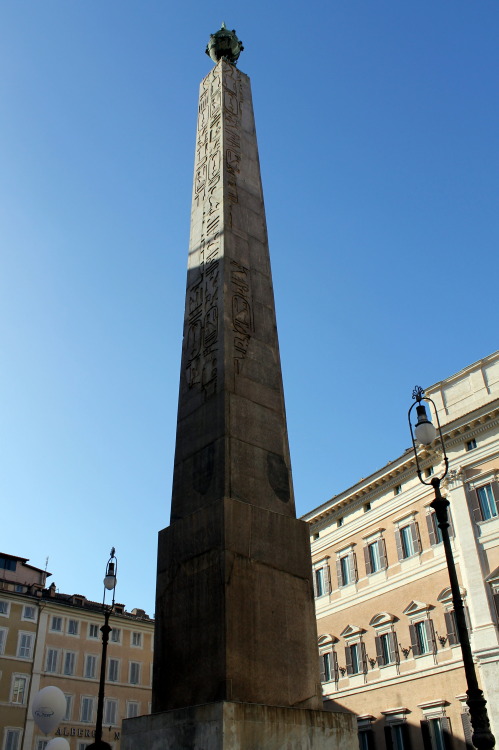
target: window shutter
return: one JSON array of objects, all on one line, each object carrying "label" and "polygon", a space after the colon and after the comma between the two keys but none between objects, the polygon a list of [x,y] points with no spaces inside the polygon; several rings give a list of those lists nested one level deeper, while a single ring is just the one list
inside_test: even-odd
[{"label": "window shutter", "polygon": [[383,539],[379,539],[378,544],[379,553],[380,557],[380,565],[381,569],[386,569],[387,567],[387,557],[385,540]]},{"label": "window shutter", "polygon": [[360,644],[361,648],[362,672],[365,674],[368,670],[367,661],[366,647],[364,642],[362,640]]},{"label": "window shutter", "polygon": [[334,682],[338,682],[339,678],[339,674],[338,659],[337,654],[335,650],[332,651],[333,666],[333,670]]},{"label": "window shutter", "polygon": [[475,522],[481,522],[483,519],[483,517],[481,509],[477,490],[468,490],[467,494],[469,505],[471,511]]},{"label": "window shutter", "polygon": [[351,582],[355,582],[358,580],[357,569],[356,556],[355,552],[351,552],[349,555],[349,564],[351,576]]},{"label": "window shutter", "polygon": [[452,750],[453,747],[451,730],[449,718],[445,717],[441,717],[440,721],[441,723],[445,749],[448,750]]},{"label": "window shutter", "polygon": [[377,660],[379,666],[383,666],[386,664],[385,663],[383,655],[383,651],[381,642],[381,638],[379,636],[375,636],[375,644]]},{"label": "window shutter", "polygon": [[320,653],[319,658],[320,678],[321,683],[325,682],[325,676],[326,678],[325,671],[325,666],[324,655]]},{"label": "window shutter", "polygon": [[314,593],[314,597],[316,597],[317,599],[318,594],[317,583],[317,579],[316,577],[317,573],[315,569],[311,572],[313,573],[312,577],[313,589]]},{"label": "window shutter", "polygon": [[[428,530],[430,542],[431,547],[437,545],[437,540],[436,536],[434,523],[436,522],[436,518],[434,518],[434,513],[430,513],[426,515],[426,519]],[[423,724],[423,722],[420,723]]]},{"label": "window shutter", "polygon": [[448,611],[444,613],[444,614],[447,633],[449,645],[454,645],[458,643],[458,641],[455,624],[455,620],[452,611]]},{"label": "window shutter", "polygon": [[418,523],[414,522],[410,524],[411,534],[415,553],[421,552],[421,545],[419,532]]},{"label": "window shutter", "polygon": [[350,646],[346,646],[345,648],[346,664],[347,674],[352,674],[353,672],[351,653],[351,649]]},{"label": "window shutter", "polygon": [[338,582],[338,586],[341,587],[344,585],[342,574],[340,558],[337,558],[336,563],[337,574]]},{"label": "window shutter", "polygon": [[365,544],[364,549],[364,556],[365,560],[366,574],[369,575],[372,573],[371,563],[369,551],[369,546]]},{"label": "window shutter", "polygon": [[395,532],[396,548],[397,550],[398,560],[400,560],[404,559],[404,555],[403,551],[401,538],[400,531],[397,529]]},{"label": "window shutter", "polygon": [[467,750],[474,750],[472,739],[473,731],[471,723],[470,716],[468,712],[461,713],[461,718],[466,745]]},{"label": "window shutter", "polygon": [[420,724],[424,750],[433,750],[432,745],[429,724],[427,720],[421,720]]},{"label": "window shutter", "polygon": [[471,632],[472,630],[472,626],[468,607],[465,605],[463,605],[465,620],[468,631]]},{"label": "window shutter", "polygon": [[496,480],[491,483],[492,490],[494,497],[496,505],[497,512],[499,515],[499,484]]},{"label": "window shutter", "polygon": [[386,750],[394,750],[392,734],[391,727],[389,726],[385,726],[384,728],[385,740]]},{"label": "window shutter", "polygon": [[448,517],[449,527],[448,531],[450,537],[454,537],[455,533],[452,519],[452,515],[450,507],[448,507]]},{"label": "window shutter", "polygon": [[395,632],[389,632],[389,643],[390,657],[391,663],[396,663],[398,664],[400,660],[399,655],[397,636]]},{"label": "window shutter", "polygon": [[435,654],[437,652],[437,648],[435,632],[433,622],[431,619],[428,619],[424,621],[425,623],[425,627],[428,641],[431,646],[431,652]]},{"label": "window shutter", "polygon": [[324,574],[324,593],[328,595],[331,591],[331,585],[330,574],[329,565],[330,564],[326,563],[323,568]]},{"label": "window shutter", "polygon": [[415,626],[411,624],[409,626],[409,630],[411,642],[411,646],[414,656],[419,655],[420,653],[420,649]]},{"label": "window shutter", "polygon": [[499,591],[494,591],[493,594],[494,603],[495,605],[497,618],[499,619]]}]

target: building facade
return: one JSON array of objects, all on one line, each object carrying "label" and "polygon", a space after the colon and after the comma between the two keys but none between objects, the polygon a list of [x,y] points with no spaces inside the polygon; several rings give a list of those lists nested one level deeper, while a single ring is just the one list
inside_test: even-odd
[{"label": "building facade", "polygon": [[[101,604],[87,600],[84,596],[57,593],[55,583],[46,588],[47,572],[29,565],[26,559],[0,553],[0,750],[43,750],[52,736],[65,736],[72,750],[82,750],[92,743],[95,725],[101,660],[103,613]],[[150,712],[154,621],[138,608],[127,613],[123,604],[117,604],[110,620],[111,631],[107,654],[103,731],[103,738],[116,750],[120,749],[121,719]],[[31,704],[38,691],[49,685],[54,685],[62,690],[66,698],[66,713],[58,729],[48,737],[44,736],[34,722],[31,713]]]},{"label": "building facade", "polygon": [[[431,506],[434,491],[420,483],[412,449],[303,517],[310,523],[323,694],[326,703],[339,705],[357,714],[361,749],[431,750],[471,748],[471,728],[465,702],[466,683],[456,629],[444,550]],[[478,676],[485,695],[493,733],[499,737],[499,351],[425,391],[437,404],[450,468],[442,490],[450,502],[452,542]],[[419,448],[425,479],[442,469],[442,456],[435,449]]]}]

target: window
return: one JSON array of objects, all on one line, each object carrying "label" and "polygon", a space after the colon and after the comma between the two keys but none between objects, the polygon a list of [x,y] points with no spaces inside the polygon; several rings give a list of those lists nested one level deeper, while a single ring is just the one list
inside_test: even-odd
[{"label": "window", "polygon": [[319,532],[315,532],[313,535],[312,539],[315,541],[316,540],[320,538],[320,534]]},{"label": "window", "polygon": [[345,553],[345,551],[339,553],[336,563],[337,567],[338,586],[341,587],[346,586],[357,581],[357,572],[356,555],[352,550]]},{"label": "window", "polygon": [[71,695],[65,694],[66,706],[65,715],[64,713],[63,721],[70,721],[71,719],[72,712],[73,696]]},{"label": "window", "polygon": [[421,546],[419,536],[418,524],[414,521],[400,526],[396,531],[396,543],[398,558],[400,560],[406,559],[417,554],[421,551]]},{"label": "window", "polygon": [[343,516],[342,518],[341,516],[337,521],[337,526],[338,528],[342,526],[343,526],[344,520]]},{"label": "window", "polygon": [[[436,514],[433,510],[426,515],[426,520],[430,542],[430,546],[436,546],[442,542],[442,533],[437,521]],[[450,508],[448,508],[449,536],[454,538],[454,532]]]},{"label": "window", "polygon": [[409,626],[411,641],[411,646],[414,656],[422,655],[430,653],[436,653],[436,641],[432,619],[426,619],[421,621],[410,624]]},{"label": "window", "polygon": [[451,737],[450,724],[449,719],[444,716],[442,711],[442,715],[435,716],[435,715],[426,716],[421,722],[421,730],[423,742],[425,750],[450,750],[453,746]]},{"label": "window", "polygon": [[36,750],[45,750],[46,746],[47,747],[49,740],[46,740],[42,739],[37,741]]},{"label": "window", "polygon": [[476,448],[477,446],[476,440],[474,439],[470,439],[472,440],[467,441],[465,445],[466,449],[466,451],[470,451]]},{"label": "window", "polygon": [[385,544],[383,539],[378,539],[365,545],[364,552],[366,571],[367,575],[377,572],[387,567],[387,561]]},{"label": "window", "polygon": [[4,600],[0,600],[0,615],[8,617],[9,613],[10,605],[10,603]]},{"label": "window", "polygon": [[138,716],[139,714],[139,703],[135,701],[128,701],[127,704],[127,718],[133,718]]},{"label": "window", "polygon": [[394,487],[394,496],[401,494],[402,490],[402,485],[398,485]]},{"label": "window", "polygon": [[365,644],[362,642],[357,642],[345,647],[347,674],[352,675],[367,672],[367,662],[365,650]]},{"label": "window", "polygon": [[395,632],[390,631],[376,636],[375,639],[377,662],[380,667],[400,662],[399,661],[399,655],[397,638]]},{"label": "window", "polygon": [[17,656],[20,658],[30,659],[31,658],[33,639],[33,634],[20,632],[19,634]]},{"label": "window", "polygon": [[78,635],[78,621],[74,619],[69,619],[68,622],[68,634],[73,635]]},{"label": "window", "polygon": [[52,619],[51,623],[51,627],[50,629],[55,632],[62,632],[62,618],[57,616],[53,616]]},{"label": "window", "polygon": [[425,470],[425,477],[427,478],[431,477],[434,473],[434,469],[432,465]]},{"label": "window", "polygon": [[499,497],[499,493],[497,491],[497,484],[494,482],[496,491],[494,494],[492,484],[487,484],[476,489],[476,494],[477,502],[475,501],[473,509],[474,516],[476,521],[485,521],[497,516],[498,514],[496,497]]},{"label": "window", "polygon": [[97,624],[90,623],[89,625],[88,636],[89,638],[96,639],[98,638],[98,634],[99,630]]},{"label": "window", "polygon": [[58,661],[59,651],[55,649],[47,649],[46,671],[52,673],[56,673],[58,670]]},{"label": "window", "polygon": [[135,647],[142,647],[142,633],[138,632],[132,632],[131,635],[131,645]]},{"label": "window", "polygon": [[92,722],[93,708],[93,697],[82,697],[81,702],[81,714],[80,718],[81,722],[90,723]]},{"label": "window", "polygon": [[320,597],[326,594],[329,594],[331,589],[330,584],[329,564],[321,562],[319,567],[314,568],[313,577],[314,593],[315,597]]},{"label": "window", "polygon": [[28,678],[25,676],[15,675],[13,680],[12,689],[12,693],[11,702],[17,704],[23,705],[25,702],[27,686],[27,682]]},{"label": "window", "polygon": [[136,662],[130,662],[130,671],[129,680],[130,684],[140,684],[140,664]]},{"label": "window", "polygon": [[114,682],[118,681],[119,677],[119,660],[115,659],[109,659],[108,668],[108,681]]},{"label": "window", "polygon": [[64,657],[64,666],[63,671],[64,675],[74,675],[76,658],[76,653],[74,652],[66,651]]},{"label": "window", "polygon": [[329,651],[327,652],[321,653],[320,658],[321,678],[321,682],[338,681],[339,675],[337,655],[335,651]]},{"label": "window", "polygon": [[358,738],[359,736],[359,746],[360,750],[374,750],[375,747],[373,730],[371,729],[359,731]]},{"label": "window", "polygon": [[409,728],[407,723],[395,723],[384,728],[386,745],[387,750],[410,750]]},{"label": "window", "polygon": [[[456,620],[456,617],[454,609],[450,609],[444,613],[446,627],[448,640],[449,645],[455,645],[460,643]],[[468,632],[471,632],[472,628],[468,608],[463,606],[466,624]]]},{"label": "window", "polygon": [[8,630],[7,628],[0,628],[0,655],[4,654]]},{"label": "window", "polygon": [[94,655],[86,655],[85,662],[85,672],[84,674],[85,678],[95,678],[97,657]]},{"label": "window", "polygon": [[121,629],[113,627],[111,631],[111,641],[115,643],[120,643],[121,641]]},{"label": "window", "polygon": [[105,705],[104,718],[104,723],[107,725],[117,725],[117,701],[114,699],[106,699]]},{"label": "window", "polygon": [[363,508],[364,512],[367,512],[371,510],[371,504],[372,503],[368,502],[364,504]]},{"label": "window", "polygon": [[20,745],[21,729],[5,729],[5,739],[4,750],[20,750]]},{"label": "window", "polygon": [[16,569],[16,560],[7,558],[3,556],[0,556],[0,569],[15,571]]},{"label": "window", "polygon": [[25,605],[23,611],[23,618],[21,619],[34,621],[35,620],[36,612],[35,607],[33,606]]}]

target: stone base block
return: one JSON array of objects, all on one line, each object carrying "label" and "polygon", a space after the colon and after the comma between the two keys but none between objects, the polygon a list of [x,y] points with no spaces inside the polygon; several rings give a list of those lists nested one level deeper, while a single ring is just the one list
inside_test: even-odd
[{"label": "stone base block", "polygon": [[220,702],[168,711],[124,720],[120,750],[358,750],[357,722],[355,716],[347,713],[290,708],[231,702]]}]

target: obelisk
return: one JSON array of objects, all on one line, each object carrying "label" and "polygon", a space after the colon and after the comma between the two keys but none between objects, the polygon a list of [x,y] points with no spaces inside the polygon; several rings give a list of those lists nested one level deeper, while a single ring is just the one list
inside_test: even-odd
[{"label": "obelisk", "polygon": [[217,64],[200,85],[184,329],[170,526],[159,533],[152,716],[124,722],[123,750],[195,749],[204,750],[302,748],[322,749],[341,736],[342,750],[356,746],[349,716],[322,711],[308,526],[296,518],[292,483],[265,214],[249,78],[235,67],[242,46],[235,33],[223,27],[211,37],[207,50]]}]

